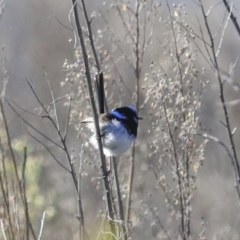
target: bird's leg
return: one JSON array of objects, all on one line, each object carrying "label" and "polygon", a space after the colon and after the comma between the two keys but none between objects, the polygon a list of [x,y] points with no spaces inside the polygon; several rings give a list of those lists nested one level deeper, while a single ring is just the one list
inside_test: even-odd
[{"label": "bird's leg", "polygon": [[104,175],[103,173],[103,177],[109,177],[109,176],[112,172],[112,168],[110,158],[106,158],[106,171]]},{"label": "bird's leg", "polygon": [[111,170],[107,170],[106,172],[101,175],[103,176],[98,177],[98,179],[102,179],[108,177],[109,177],[109,176],[111,172]]}]

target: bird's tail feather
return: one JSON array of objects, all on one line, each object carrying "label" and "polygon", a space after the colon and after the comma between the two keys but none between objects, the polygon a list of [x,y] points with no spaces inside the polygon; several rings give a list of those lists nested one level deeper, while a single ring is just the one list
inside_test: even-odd
[{"label": "bird's tail feather", "polygon": [[83,123],[93,123],[94,122],[92,117],[88,117],[90,118],[87,118],[80,122]]}]

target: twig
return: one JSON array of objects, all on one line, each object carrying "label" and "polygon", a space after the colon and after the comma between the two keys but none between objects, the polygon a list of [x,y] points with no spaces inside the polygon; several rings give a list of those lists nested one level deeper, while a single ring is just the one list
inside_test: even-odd
[{"label": "twig", "polygon": [[[44,106],[44,107],[48,107],[48,111],[51,106],[52,105],[55,103],[56,103],[61,100],[65,98],[69,97],[68,93],[67,95],[57,98],[52,102],[49,104]],[[35,110],[42,109],[41,107],[39,108],[35,108]]]},{"label": "twig", "polygon": [[240,93],[240,85],[235,81],[234,80],[231,76],[232,73],[238,63],[239,59],[240,59],[240,55],[239,54],[234,63],[234,65],[233,63],[231,67],[230,65],[230,69],[228,73],[229,74],[222,73],[222,74],[225,78],[223,82],[224,83],[226,81],[231,84],[233,88],[236,92]]},{"label": "twig", "polygon": [[[79,17],[78,15],[78,11],[76,3],[77,3],[76,0],[72,0],[72,3],[77,31],[81,46],[82,53],[84,61],[85,68],[85,72],[87,80],[89,94],[92,111],[94,119],[94,123],[96,131],[96,134],[98,138],[98,144],[99,154],[101,165],[101,170],[102,170],[104,186],[106,194],[107,207],[108,211],[109,217],[112,220],[114,216],[111,200],[110,188],[109,183],[107,177],[107,171],[105,158],[103,153],[102,142],[100,136],[100,131],[98,117],[96,105],[94,99],[94,93],[93,93],[91,77],[89,65],[88,61],[88,57],[86,49],[83,35]],[[110,220],[111,231],[115,232],[115,231]]]},{"label": "twig", "polygon": [[58,114],[56,108],[56,102],[54,96],[52,87],[48,77],[48,75],[44,68],[43,68],[45,73],[45,77],[47,81],[51,94],[53,104],[54,110],[56,121],[57,130],[59,131],[60,129],[59,130],[59,125]]},{"label": "twig", "polygon": [[[12,198],[13,214],[15,218],[15,224],[17,231],[17,235],[20,236],[20,230],[21,228],[20,223],[21,225],[20,219],[18,205],[18,188],[15,183],[14,185],[13,183],[13,188],[14,194]],[[20,198],[22,197],[21,195]],[[14,237],[15,239],[15,234]]]},{"label": "twig", "polygon": [[[104,85],[103,73],[100,69],[100,65],[97,54],[93,38],[91,27],[91,22],[89,21],[85,5],[85,1],[83,0],[81,0],[82,4],[84,15],[86,21],[90,43],[94,56],[98,72],[97,81],[96,80],[97,87],[97,91],[99,107],[99,113],[102,114],[105,112],[104,107],[105,105],[106,112],[108,112],[108,108],[107,103],[105,96]],[[118,178],[117,172],[118,171],[114,171],[114,178],[116,182],[117,193],[119,206],[120,218],[123,222],[124,219],[123,216],[123,210],[120,192],[120,188]],[[117,168],[116,162],[112,159],[113,161],[114,169],[116,170]],[[110,216],[109,216],[112,220],[114,218]],[[127,239],[126,236],[125,239]]]},{"label": "twig", "polygon": [[229,14],[230,12],[230,17],[234,25],[239,36],[240,38],[240,29],[239,25],[237,21],[237,19],[232,12],[232,10],[231,10],[227,1],[228,0],[222,0],[228,12]]},{"label": "twig", "polygon": [[185,221],[184,208],[183,197],[183,193],[181,179],[180,171],[179,166],[179,162],[177,152],[177,150],[174,139],[170,124],[167,113],[165,102],[163,99],[163,93],[161,94],[162,98],[162,102],[164,110],[164,115],[167,125],[168,132],[171,142],[173,150],[175,166],[176,166],[176,173],[178,180],[178,187],[180,204],[181,218],[181,231],[183,235],[183,239],[186,239],[185,232],[185,227],[184,223]]},{"label": "twig", "polygon": [[25,173],[27,158],[27,149],[28,148],[24,147],[24,158],[22,170],[22,187],[23,191],[24,205],[25,210],[26,226],[26,239],[29,240],[29,219],[28,204],[26,194],[26,182]]},{"label": "twig", "polygon": [[65,170],[70,173],[72,172],[60,162],[52,152],[46,144],[38,139],[32,134],[29,132],[27,128],[25,128],[26,131],[29,135],[30,136],[35,140],[42,145],[43,145],[43,146],[50,154],[57,163]]},{"label": "twig", "polygon": [[[209,16],[212,10],[216,7],[221,4],[221,1],[220,1],[214,5],[210,6],[210,7],[207,13],[206,12],[206,16]],[[199,6],[199,5],[198,4],[198,6]]]},{"label": "twig", "polygon": [[222,29],[227,15],[228,15],[226,10],[224,13],[223,19],[222,17],[222,21],[218,29],[214,35],[213,36],[214,39],[216,39],[219,34],[220,33]]},{"label": "twig", "polygon": [[[134,55],[135,53],[135,65],[134,67],[136,80],[135,101],[136,109],[138,112],[139,108],[139,99],[140,81],[140,77],[142,61],[141,57],[140,48],[140,13],[142,5],[140,0],[137,0],[136,5],[135,15],[136,23],[136,39],[134,40],[135,48]],[[135,165],[135,150],[136,152],[135,146],[135,142],[133,143],[130,164],[130,169],[128,183],[128,191],[126,209],[126,223],[129,224],[130,219],[131,201],[133,181]]]},{"label": "twig", "polygon": [[[201,24],[197,16],[197,19],[199,26],[200,33],[202,37],[205,48],[205,49],[207,53],[208,58],[207,60],[208,64],[212,67],[210,68],[214,68],[214,63],[211,56],[209,51],[208,46],[210,46],[210,44],[206,44],[206,40],[205,42],[204,38],[205,40]],[[203,51],[202,54],[203,56]]]},{"label": "twig", "polygon": [[225,23],[224,28],[223,27],[221,38],[217,49],[216,56],[217,58],[219,54],[221,49],[222,44],[226,29],[227,28],[231,13],[232,13],[232,3],[231,5],[231,12],[229,12],[228,16]]},{"label": "twig", "polygon": [[45,216],[45,212],[44,210],[43,215],[41,220],[41,224],[39,233],[38,240],[41,240],[42,235],[43,231]]},{"label": "twig", "polygon": [[[1,98],[0,101],[0,111],[2,115],[4,124],[5,131],[6,129],[7,142],[10,152],[12,163],[13,161],[14,171],[18,187],[19,190],[21,195],[21,199],[24,205],[23,193],[23,189],[22,188],[20,179],[18,174],[16,161],[15,156],[13,152],[13,151],[10,138],[8,126],[6,120],[3,104],[3,98]],[[32,226],[31,222],[29,222],[31,233],[33,237],[34,240],[36,240],[36,236]],[[9,102],[6,101],[8,104],[9,106]]]},{"label": "twig", "polygon": [[102,232],[103,232],[104,225],[105,223],[105,219],[103,218],[101,226],[98,232],[98,236],[97,236],[96,240],[99,240]]},{"label": "twig", "polygon": [[[111,157],[109,161],[113,163],[113,169],[114,169],[113,173],[115,181],[117,194],[118,206],[118,216],[121,221],[124,221],[124,213],[123,209],[121,193],[120,189],[119,178],[118,176],[116,158],[112,157]],[[101,70],[97,76],[97,91],[98,95],[99,111],[100,114],[104,114],[105,112],[104,105],[106,105],[106,109],[107,108],[107,104],[105,104],[104,84],[103,72]],[[124,224],[123,226],[123,235],[125,240],[127,240],[126,229]],[[105,110],[107,111],[107,109]]]},{"label": "twig", "polygon": [[[8,187],[9,189],[8,178],[6,169],[5,158],[5,154],[4,149],[2,143],[2,142],[0,142],[1,156],[2,162],[3,178],[1,177],[1,170],[0,173],[0,181],[2,196],[3,196],[4,202],[6,209],[7,217],[9,222],[10,232],[13,236],[13,231],[12,222],[10,214],[9,201],[8,202],[9,196]],[[5,188],[4,190],[4,185],[3,180],[4,178],[5,184]],[[1,141],[1,137],[0,140]]]},{"label": "twig", "polygon": [[[6,168],[6,163],[5,154],[2,142],[1,141],[1,137],[0,139],[0,145],[1,155],[2,163],[3,175],[5,182],[5,192],[7,200],[9,196],[8,189],[9,185],[8,184],[8,178]],[[9,204],[8,205],[9,207]]]},{"label": "twig", "polygon": [[[84,217],[82,204],[81,197],[81,177],[83,161],[83,143],[81,146],[81,150],[79,156],[79,162],[78,179],[78,196],[77,201],[78,199],[78,217]],[[85,240],[84,235],[84,228],[83,230],[80,226],[80,235],[81,239]],[[83,221],[84,223],[84,220]]]},{"label": "twig", "polygon": [[42,116],[40,116],[40,115],[33,112],[27,110],[22,107],[15,102],[11,99],[10,98],[5,101],[8,101],[12,103],[18,108],[26,113],[27,113],[33,116],[40,118],[42,118]]},{"label": "twig", "polygon": [[94,56],[98,72],[100,73],[100,65],[97,54],[95,46],[93,39],[92,31],[91,26],[91,22],[89,20],[85,4],[85,1],[83,0],[81,0],[83,9],[84,15],[86,22],[88,31],[88,35],[90,42],[91,46]]},{"label": "twig", "polygon": [[72,98],[70,95],[69,102],[68,111],[66,123],[64,136],[63,137],[64,141],[66,141],[67,133],[68,133],[69,123],[70,118],[71,106]]},{"label": "twig", "polygon": [[8,228],[4,228],[3,221],[4,220],[0,219],[1,223],[1,230],[4,240],[7,240],[5,233],[5,230]]},{"label": "twig", "polygon": [[[118,206],[118,215],[120,216],[118,216],[122,223],[123,221],[124,223],[124,213],[122,200],[121,191],[120,187],[118,174],[117,167],[117,161],[116,163],[117,159],[114,157],[112,157],[111,160],[113,163],[113,168],[115,181],[116,187],[117,196]],[[124,239],[127,240],[127,236],[126,232],[127,233],[125,224],[123,224],[123,229]]]},{"label": "twig", "polygon": [[[172,144],[174,152],[174,158],[176,169],[176,173],[178,180],[178,185],[181,214],[181,233],[183,240],[187,239],[190,233],[190,229],[185,227],[185,221],[190,221],[190,218],[185,217],[185,210],[186,208],[184,198],[183,188],[182,184],[182,180],[179,167],[179,160],[177,155],[177,151],[174,140],[173,135],[169,121],[166,108],[165,101],[163,101],[163,97],[164,95],[162,93],[162,103],[164,108],[164,112],[168,127],[169,134]],[[183,76],[181,66],[181,62],[178,49],[177,40],[176,34],[174,28],[173,20],[174,19],[170,18],[171,29],[173,37],[175,51],[175,55],[177,62],[177,67],[179,76],[180,88],[180,92],[182,97],[184,97],[183,84]],[[171,11],[168,0],[166,0],[166,2],[169,14],[171,17]],[[186,171],[188,175],[188,159],[186,159]],[[183,121],[184,119],[184,122],[186,117],[184,111],[183,114]],[[182,108],[184,109],[183,102],[182,104]],[[189,224],[186,225],[189,227]]]},{"label": "twig", "polygon": [[118,49],[124,57],[124,58],[127,62],[128,66],[134,71],[135,71],[134,65],[131,62],[128,56],[128,55],[125,54],[119,43],[119,41],[117,41],[111,28],[110,28],[106,18],[103,12],[101,15],[104,21],[107,26],[109,32],[111,33],[112,37],[113,40]]},{"label": "twig", "polygon": [[[223,110],[226,124],[227,131],[233,153],[234,159],[234,163],[236,170],[237,174],[237,178],[238,188],[240,187],[239,185],[240,181],[240,167],[236,149],[233,137],[230,123],[229,118],[228,111],[225,102],[224,92],[223,85],[223,81],[222,81],[220,72],[219,68],[216,54],[215,49],[215,45],[210,28],[207,17],[205,13],[204,6],[203,8],[202,0],[199,0],[200,6],[201,9],[208,34],[211,44],[211,49],[213,57],[214,64],[216,69],[216,71],[219,87],[220,94],[220,98],[222,105]],[[239,188],[237,191],[239,192]]]},{"label": "twig", "polygon": [[[58,118],[55,114],[56,123],[54,120],[50,115],[49,112],[44,105],[36,91],[33,84],[28,81],[27,82],[27,83],[32,91],[38,102],[45,114],[45,115],[41,117],[49,119],[49,120],[54,128],[59,138],[61,145],[60,145],[45,135],[37,129],[22,117],[21,116],[13,107],[10,103],[6,100],[8,104],[24,123],[28,125],[29,127],[49,141],[53,143],[57,146],[62,150],[64,151],[67,160],[69,165],[69,170],[62,164],[61,164],[47,146],[47,145],[39,140],[35,137],[28,131],[26,130],[30,136],[43,145],[45,148],[58,163],[67,171],[71,174],[74,184],[76,192],[77,196],[78,195],[78,191],[77,177],[75,171],[69,151],[66,142],[66,135],[68,126],[66,126],[65,135],[63,136],[59,128],[58,119]],[[79,217],[80,221],[81,219],[81,225],[83,229],[84,227],[83,216]],[[53,93],[52,95],[53,99],[52,100],[55,105],[55,101],[56,102],[54,98]],[[49,82],[50,91],[52,92],[50,83]],[[69,113],[70,109],[68,111],[68,119],[69,117]],[[67,119],[67,123],[70,121]],[[56,115],[57,111],[55,111]]]},{"label": "twig", "polygon": [[77,3],[76,1],[75,4],[72,6],[70,12],[69,10],[69,15],[68,16],[69,22],[72,27],[74,35],[74,48],[78,47],[77,46],[77,35],[74,24],[73,24],[71,20],[71,16],[73,12],[74,8]]},{"label": "twig", "polygon": [[61,22],[57,17],[58,16],[54,16],[58,23],[62,26],[71,31],[75,31],[73,29],[69,27],[62,23]]},{"label": "twig", "polygon": [[63,147],[59,145],[59,144],[55,142],[51,139],[45,135],[39,130],[36,128],[21,116],[16,110],[10,103],[6,98],[5,100],[10,107],[21,120],[32,129],[46,139],[55,145],[59,148],[63,150]]},{"label": "twig", "polygon": [[10,212],[9,204],[8,199],[7,199],[5,190],[4,189],[2,176],[0,171],[0,184],[2,195],[3,195],[4,203],[6,207],[8,220],[10,229],[10,232],[13,239],[14,239],[14,235],[12,223]]},{"label": "twig", "polygon": [[[230,150],[228,148],[224,142],[223,142],[218,138],[214,136],[210,135],[207,133],[194,133],[190,135],[196,135],[204,137],[204,138],[212,140],[220,145],[224,148],[227,153],[229,158],[230,158],[232,164],[235,172],[236,180],[237,181],[235,186],[236,188],[237,193],[240,200],[240,192],[238,186],[237,188],[238,182],[237,184],[238,180],[238,172],[236,171],[235,164],[235,159],[233,155],[232,155]],[[189,135],[188,133],[185,135]]]},{"label": "twig", "polygon": [[163,225],[159,217],[153,209],[151,206],[150,209],[152,213],[157,220],[158,223],[164,232],[164,233],[168,240],[171,240],[170,236],[169,236],[167,231],[165,227]]},{"label": "twig", "polygon": [[[62,146],[59,145],[55,143],[55,142],[48,138],[43,134],[39,131],[37,132],[41,135],[46,138],[50,141],[54,143],[61,148],[64,152],[66,156],[67,162],[68,160],[71,175],[75,186],[76,193],[77,195],[77,181],[76,174],[73,167],[72,160],[69,153],[66,143],[66,137],[65,135],[65,140],[58,126],[58,120],[57,116],[55,116],[56,120],[56,123],[54,120],[49,114],[49,113],[42,102],[35,89],[33,84],[28,81],[27,82],[28,84],[33,93],[37,100],[40,105],[46,114],[46,115],[42,117],[47,117],[45,118],[49,119],[53,126],[56,131]],[[30,126],[36,131],[34,127],[26,121],[24,122],[26,123]],[[84,224],[82,221],[82,226],[84,226]],[[55,102],[54,99],[53,97],[53,102]]]}]

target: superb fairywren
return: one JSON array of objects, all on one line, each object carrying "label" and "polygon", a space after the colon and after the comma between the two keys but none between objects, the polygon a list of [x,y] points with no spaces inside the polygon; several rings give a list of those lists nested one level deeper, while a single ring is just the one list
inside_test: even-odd
[{"label": "superb fairywren", "polygon": [[[131,106],[127,106],[123,107],[117,108],[110,113],[106,114],[99,114],[99,123],[102,140],[103,146],[103,151],[106,157],[113,156],[118,156],[120,155],[129,149],[131,145],[135,140],[137,136],[138,120],[143,118],[138,117],[138,114],[135,108]],[[95,147],[93,148],[98,149],[98,145],[97,141],[95,128],[94,121],[92,117],[86,119],[81,123],[87,123],[87,127],[94,133],[90,139],[90,143]]]}]

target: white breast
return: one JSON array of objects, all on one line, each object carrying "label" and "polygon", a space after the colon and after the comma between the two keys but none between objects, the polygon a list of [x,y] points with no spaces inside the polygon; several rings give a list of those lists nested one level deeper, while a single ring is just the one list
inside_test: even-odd
[{"label": "white breast", "polygon": [[[135,140],[135,136],[133,135],[129,135],[128,131],[126,129],[119,121],[115,120],[114,119],[111,123],[105,124],[100,123],[100,128],[105,134],[103,138],[102,137],[103,143],[103,149],[105,156],[116,156],[120,155],[129,149],[131,145],[134,141]],[[90,143],[97,149],[98,149],[98,145],[95,133],[90,139]]]}]

